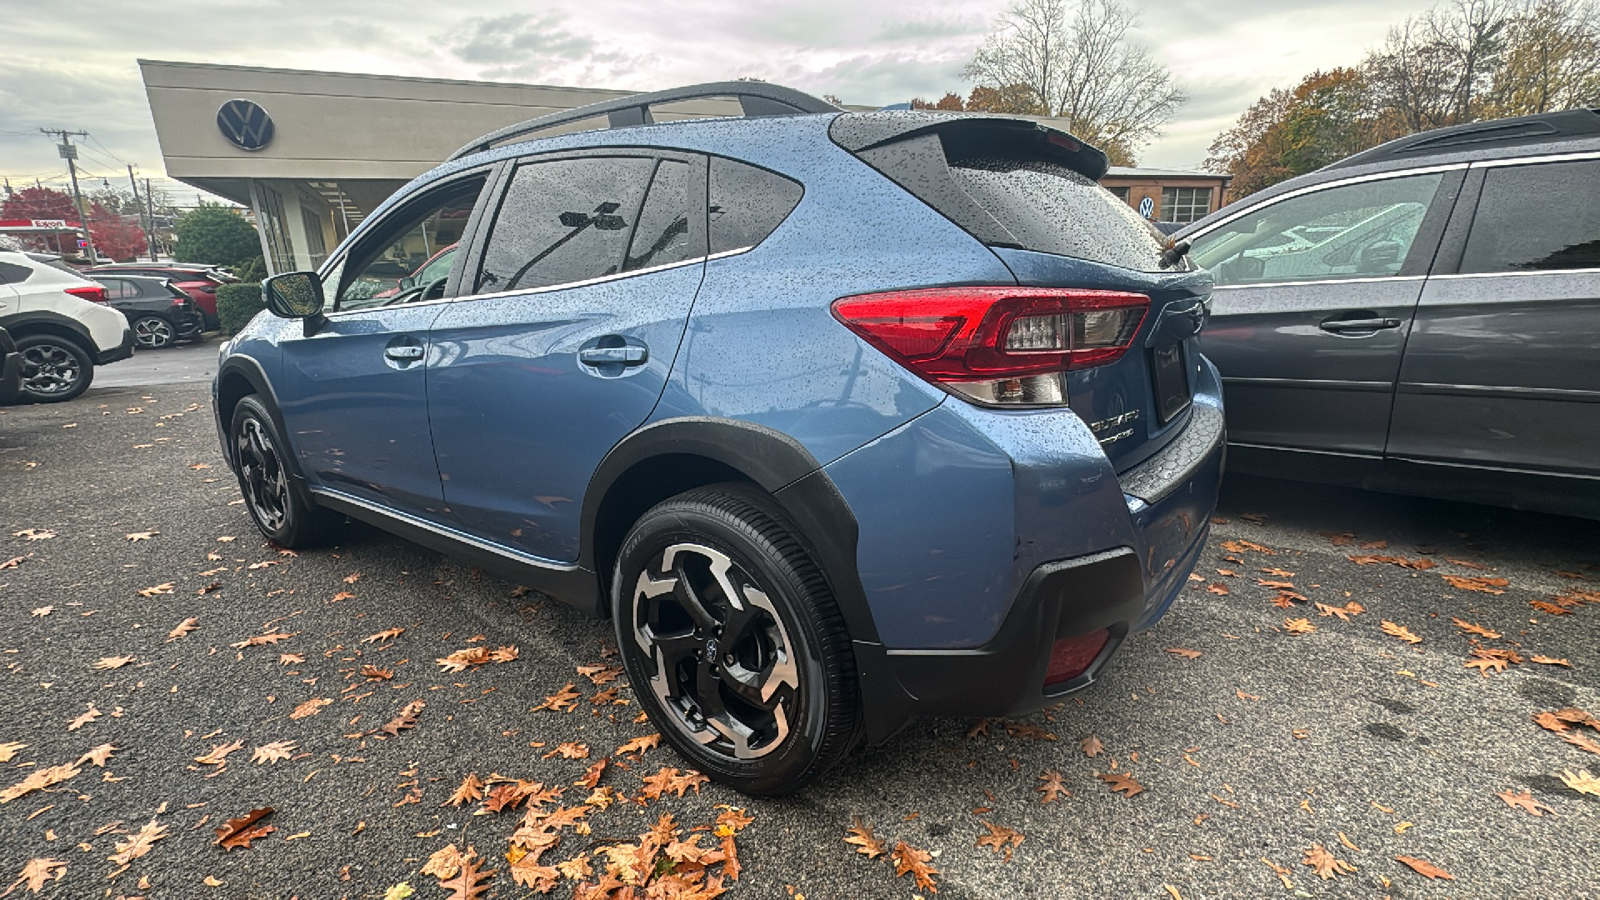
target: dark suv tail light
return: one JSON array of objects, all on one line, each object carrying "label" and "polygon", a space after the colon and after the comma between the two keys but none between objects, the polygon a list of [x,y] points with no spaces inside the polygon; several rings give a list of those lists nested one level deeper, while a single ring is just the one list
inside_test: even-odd
[{"label": "dark suv tail light", "polygon": [[1141,294],[1093,290],[1009,287],[961,287],[903,291],[844,297],[832,305],[835,317],[882,352],[924,378],[976,402],[997,405],[1058,405],[1066,402],[1062,372],[1113,363],[1125,353],[1149,308],[1150,298]]},{"label": "dark suv tail light", "polygon": [[64,292],[84,299],[99,303],[108,302],[108,294],[105,287],[98,285],[84,285],[64,288]]}]

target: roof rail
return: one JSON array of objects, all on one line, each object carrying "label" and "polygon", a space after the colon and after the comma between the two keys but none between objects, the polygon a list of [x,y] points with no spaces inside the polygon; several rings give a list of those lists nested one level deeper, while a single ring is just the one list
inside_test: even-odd
[{"label": "roof rail", "polygon": [[1575,108],[1570,110],[1464,124],[1436,129],[1393,140],[1328,165],[1328,169],[1343,168],[1394,159],[1415,159],[1435,155],[1522,144],[1550,142],[1600,136],[1600,109]]},{"label": "roof rail", "polygon": [[540,117],[502,128],[481,137],[455,151],[447,162],[488,149],[496,144],[576,121],[606,115],[611,128],[653,123],[650,108],[655,105],[702,98],[731,97],[739,101],[744,117],[838,112],[840,107],[794,89],[762,82],[730,81],[699,84],[650,93],[643,93],[596,103]]}]

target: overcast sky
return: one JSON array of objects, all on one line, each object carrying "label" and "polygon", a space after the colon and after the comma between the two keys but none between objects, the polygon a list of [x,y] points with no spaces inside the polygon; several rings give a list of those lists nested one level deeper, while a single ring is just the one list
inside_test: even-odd
[{"label": "overcast sky", "polygon": [[[66,6],[35,0],[0,0],[7,38],[0,59],[0,172],[15,184],[64,178],[63,164],[39,126],[90,131],[80,163],[93,178],[127,176],[122,163],[133,162],[144,175],[163,175],[160,154],[137,66],[137,58],[643,90],[750,75],[858,104],[886,104],[971,90],[960,71],[1010,0],[925,0],[916,4],[861,0],[816,0],[778,3],[743,0],[575,0],[446,2],[413,0],[165,0],[159,4],[122,0],[78,0]],[[1139,39],[1173,70],[1190,99],[1139,159],[1144,166],[1198,168],[1212,139],[1254,100],[1275,86],[1289,86],[1314,69],[1359,62],[1365,50],[1381,43],[1388,27],[1433,4],[1424,0],[1144,0]],[[180,202],[192,202],[192,191],[169,182]]]}]

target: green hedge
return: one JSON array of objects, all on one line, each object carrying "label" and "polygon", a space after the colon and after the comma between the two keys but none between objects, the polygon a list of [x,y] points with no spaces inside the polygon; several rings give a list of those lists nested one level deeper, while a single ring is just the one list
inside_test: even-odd
[{"label": "green hedge", "polygon": [[218,288],[216,295],[218,316],[224,333],[231,336],[244,328],[257,313],[265,309],[262,285],[256,282],[243,282],[223,285]]}]

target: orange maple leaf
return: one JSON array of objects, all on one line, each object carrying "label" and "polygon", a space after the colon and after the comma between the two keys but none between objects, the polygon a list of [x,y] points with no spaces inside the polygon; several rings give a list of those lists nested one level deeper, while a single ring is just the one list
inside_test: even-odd
[{"label": "orange maple leaf", "polygon": [[461,784],[451,796],[443,805],[458,807],[467,803],[476,801],[482,798],[484,783],[474,772],[467,775]]},{"label": "orange maple leaf", "polygon": [[1536,817],[1542,817],[1546,811],[1555,816],[1555,810],[1535,800],[1530,791],[1519,794],[1507,790],[1494,794],[1510,807],[1522,809]]},{"label": "orange maple leaf", "polygon": [[980,820],[980,824],[984,825],[988,832],[977,839],[977,847],[988,847],[998,854],[1003,852],[1007,861],[1011,861],[1013,849],[1019,846],[1025,838],[1023,834],[1008,827],[994,824],[985,820]]},{"label": "orange maple leaf", "polygon": [[1304,864],[1312,868],[1319,877],[1325,879],[1332,879],[1341,874],[1353,873],[1357,869],[1352,865],[1336,858],[1320,844],[1315,844],[1310,848],[1304,851]]},{"label": "orange maple leaf", "polygon": [[1113,793],[1121,792],[1130,798],[1144,791],[1144,787],[1136,782],[1130,774],[1123,772],[1115,772],[1111,773],[1096,773],[1096,777],[1108,784]]},{"label": "orange maple leaf", "polygon": [[642,755],[644,751],[659,746],[661,738],[659,733],[651,734],[631,739],[617,748],[613,755],[620,756],[631,753],[638,753]]},{"label": "orange maple leaf", "polygon": [[107,858],[120,866],[127,865],[134,859],[140,858],[149,852],[155,842],[167,836],[167,828],[158,824],[154,818],[128,840],[116,842],[114,853]]},{"label": "orange maple leaf", "polygon": [[477,900],[488,888],[487,880],[496,874],[496,870],[482,871],[478,868],[478,860],[470,858],[463,858],[460,863],[460,869],[454,878],[440,880],[440,887],[453,891],[447,900]]},{"label": "orange maple leaf", "polygon": [[1064,785],[1061,773],[1056,770],[1048,770],[1038,778],[1043,783],[1035,789],[1043,795],[1040,802],[1044,804],[1052,802],[1063,796],[1072,796],[1071,792]]},{"label": "orange maple leaf", "polygon": [[529,712],[535,712],[546,709],[554,711],[570,711],[576,708],[577,701],[580,696],[573,683],[569,682],[555,694],[547,696],[543,702],[532,708]]},{"label": "orange maple leaf", "polygon": [[872,858],[883,856],[887,851],[887,845],[873,834],[871,827],[858,817],[854,817],[852,826],[848,830],[843,842],[854,846],[857,853]]},{"label": "orange maple leaf", "polygon": [[1097,736],[1092,735],[1080,741],[1080,746],[1082,751],[1086,757],[1093,758],[1097,756],[1104,751],[1104,745]]},{"label": "orange maple leaf", "polygon": [[25,864],[20,875],[4,893],[9,894],[19,886],[26,882],[31,893],[40,893],[47,882],[53,879],[58,881],[63,878],[68,863],[52,858],[34,858]]}]

